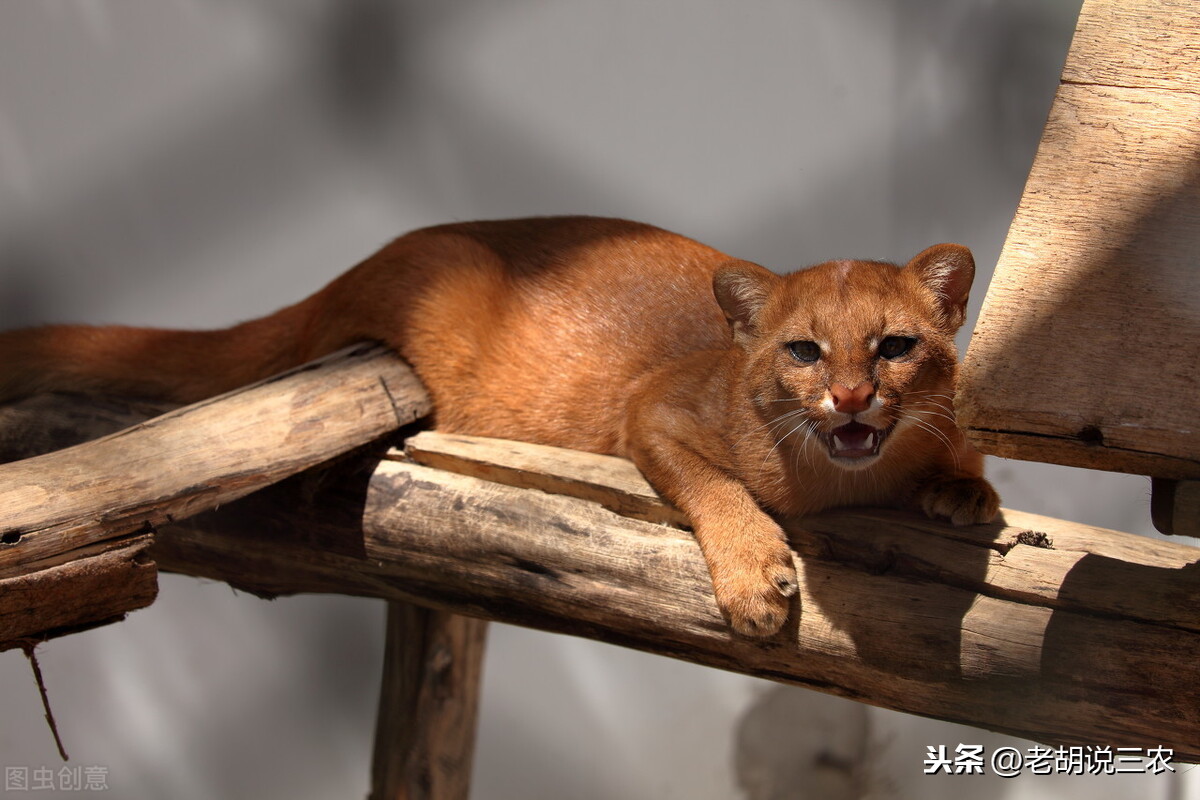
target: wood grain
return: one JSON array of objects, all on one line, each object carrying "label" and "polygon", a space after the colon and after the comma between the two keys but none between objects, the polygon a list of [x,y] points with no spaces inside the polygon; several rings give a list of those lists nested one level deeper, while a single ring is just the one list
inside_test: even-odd
[{"label": "wood grain", "polygon": [[[367,346],[350,349],[247,388],[159,416],[103,438],[63,450],[0,465],[0,582],[0,648],[40,634],[100,621],[146,605],[154,597],[154,564],[145,557],[149,535],[166,522],[213,508],[367,443],[429,412],[428,398],[408,368],[384,348]],[[95,431],[70,410],[71,400],[40,398],[0,416],[0,443],[6,443],[9,456]],[[27,415],[47,412],[49,406],[59,407],[51,425],[25,429]],[[115,419],[138,409],[102,401],[101,419]]]},{"label": "wood grain", "polygon": [[1200,92],[1200,20],[1194,0],[1089,0],[1083,5],[1077,28],[1062,75],[1063,81],[1122,87],[1154,88],[1178,91]]},{"label": "wood grain", "polygon": [[374,746],[371,800],[466,800],[469,794],[487,623],[481,620],[398,602],[389,603],[385,656]]},{"label": "wood grain", "polygon": [[197,403],[83,445],[0,466],[0,577],[22,573],[22,564],[63,550],[110,538],[122,531],[157,525],[223,504],[381,436],[428,413],[428,402],[410,370],[384,348],[362,346],[230,394]]},{"label": "wood grain", "polygon": [[[663,499],[628,459],[599,455],[581,457],[578,452],[558,448],[483,437],[422,432],[406,440],[402,456],[418,463],[509,485],[591,500],[626,517],[687,527],[687,518]],[[389,457],[396,458],[400,454],[394,450]]]},{"label": "wood grain", "polygon": [[42,642],[55,637],[122,620],[128,612],[148,606],[157,596],[157,568],[147,554],[153,539],[151,534],[141,533],[97,543],[30,565],[28,574],[0,578],[0,651]]},{"label": "wood grain", "polygon": [[[419,603],[454,612],[577,635],[831,692],[869,703],[1065,744],[1122,742],[1174,746],[1179,758],[1200,758],[1200,695],[1189,666],[1200,656],[1200,550],[1007,510],[998,524],[956,529],[900,512],[864,509],[821,514],[791,528],[803,590],[786,630],[766,642],[732,635],[716,608],[703,558],[688,531],[618,515],[594,500],[514,486],[403,461],[386,460],[346,484],[315,475],[294,479],[266,493],[165,531],[155,555],[165,567],[220,580],[263,594],[330,590]],[[597,484],[581,494],[615,491],[629,479],[619,471],[609,480],[590,454],[560,453],[555,463],[578,459],[565,473],[591,472]],[[502,458],[485,472],[494,476],[519,474]],[[441,450],[434,434],[420,434],[419,451]],[[481,446],[472,452],[511,453],[522,445]],[[360,530],[346,530],[350,519],[359,519]]]},{"label": "wood grain", "polygon": [[[1200,652],[1200,549],[1009,511],[994,525],[953,528],[902,512],[866,509],[831,512],[788,524],[802,587],[786,629],[766,642],[733,635],[716,609],[704,561],[691,534],[672,525],[627,517],[610,509],[639,504],[650,518],[670,519],[670,511],[648,509],[657,499],[626,463],[592,455],[422,433],[408,450],[381,461],[382,447],[308,470],[215,510],[161,527],[151,554],[162,568],[220,580],[265,596],[307,591],[357,594],[591,638],[826,691],[874,704],[1063,744],[1112,744],[1172,747],[1180,760],[1200,758],[1200,691],[1191,674]],[[436,468],[411,461],[431,454],[459,454]]]},{"label": "wood grain", "polygon": [[1197,55],[1200,7],[1191,2],[1093,2],[1086,2],[1068,63],[1016,216],[1011,227],[964,364],[956,406],[961,423],[980,450],[1000,456],[1173,478],[1200,478],[1200,283],[1196,279],[1196,255],[1200,250],[1200,71]]}]

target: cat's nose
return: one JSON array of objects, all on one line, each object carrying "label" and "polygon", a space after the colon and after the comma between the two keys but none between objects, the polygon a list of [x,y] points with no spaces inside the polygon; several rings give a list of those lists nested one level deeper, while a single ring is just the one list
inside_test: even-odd
[{"label": "cat's nose", "polygon": [[848,388],[841,384],[835,383],[829,387],[834,409],[839,412],[850,414],[866,411],[869,407],[875,392],[873,384],[868,381],[864,381],[852,389]]}]

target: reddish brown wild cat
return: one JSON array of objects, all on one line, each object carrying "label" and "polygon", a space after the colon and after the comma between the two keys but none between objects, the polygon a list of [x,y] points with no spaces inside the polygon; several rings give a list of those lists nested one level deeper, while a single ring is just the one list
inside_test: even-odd
[{"label": "reddish brown wild cat", "polygon": [[410,362],[432,395],[440,430],[510,438],[631,457],[659,491],[689,516],[711,572],[718,605],[737,632],[763,636],[780,629],[797,586],[794,562],[779,525],[761,508],[789,517],[852,503],[917,508],[960,525],[989,521],[998,510],[998,496],[982,476],[981,461],[954,424],[952,405],[956,367],[953,335],[963,322],[974,266],[969,250],[949,243],[928,248],[905,266],[873,261],[832,261],[784,277],[649,225],[613,219],[568,217],[455,224],[421,230],[399,238],[309,298],[267,317],[222,330],[193,332],[110,327],[56,326],[0,333],[0,400],[56,389],[100,390],[188,403],[232,389],[360,340],[380,340]]}]

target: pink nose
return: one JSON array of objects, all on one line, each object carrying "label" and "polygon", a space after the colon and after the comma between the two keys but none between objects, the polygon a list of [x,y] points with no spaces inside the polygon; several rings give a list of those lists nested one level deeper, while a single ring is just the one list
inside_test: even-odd
[{"label": "pink nose", "polygon": [[867,410],[874,395],[874,387],[868,380],[851,389],[836,383],[830,386],[830,391],[835,411],[850,414],[858,413]]}]

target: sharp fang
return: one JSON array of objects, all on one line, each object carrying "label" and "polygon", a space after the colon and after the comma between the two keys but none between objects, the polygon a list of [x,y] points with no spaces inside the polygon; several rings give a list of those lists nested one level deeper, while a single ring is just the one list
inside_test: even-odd
[{"label": "sharp fang", "polygon": [[876,441],[876,434],[873,432],[868,435],[866,442],[866,449],[874,449]]},{"label": "sharp fang", "polygon": [[838,435],[834,434],[833,438],[836,450],[842,450],[847,449],[845,445]]}]

